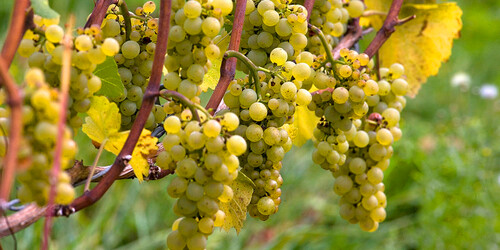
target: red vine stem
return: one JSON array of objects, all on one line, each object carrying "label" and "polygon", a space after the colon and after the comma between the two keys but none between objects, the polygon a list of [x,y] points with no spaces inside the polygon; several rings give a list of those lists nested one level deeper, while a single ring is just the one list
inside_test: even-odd
[{"label": "red vine stem", "polygon": [[[220,103],[230,83],[234,79],[236,68],[237,58],[224,58],[221,65],[220,74],[221,76],[217,85],[211,97],[206,106],[206,109],[213,115]],[[228,50],[233,50],[238,51],[240,44],[243,25],[245,18],[246,0],[236,0],[236,6],[231,38],[229,45]]]},{"label": "red vine stem", "polygon": [[316,0],[305,0],[303,5],[306,9],[308,14],[307,17],[307,21],[309,21],[312,11],[315,1]]},{"label": "red vine stem", "polygon": [[5,158],[4,159],[2,175],[0,187],[0,204],[8,200],[17,163],[17,154],[19,150],[22,131],[22,99],[21,94],[14,80],[8,71],[8,65],[3,58],[0,58],[0,75],[2,80],[2,86],[5,87],[8,97],[8,104],[11,110],[9,136],[9,142]]},{"label": "red vine stem", "polygon": [[25,11],[29,4],[28,0],[20,0],[15,2],[14,8],[9,29],[7,36],[9,39],[6,40],[1,52],[0,65],[0,83],[2,87],[5,87],[8,97],[8,104],[11,109],[11,118],[9,140],[9,146],[3,163],[4,167],[1,174],[0,195],[0,206],[3,201],[7,201],[9,196],[14,177],[17,160],[17,153],[19,148],[22,131],[22,98],[14,80],[8,71],[10,65],[13,59],[20,41],[23,35],[26,21],[26,15]]},{"label": "red vine stem", "polygon": [[88,19],[85,25],[85,28],[88,28],[95,24],[100,26],[106,15],[108,8],[111,4],[117,4],[119,0],[98,0],[95,5],[95,7]]},{"label": "red vine stem", "polygon": [[[67,115],[67,110],[69,95],[70,74],[72,49],[72,35],[71,35],[75,19],[73,15],[70,18],[66,27],[66,32],[63,43],[64,49],[62,57],[61,79],[60,102],[60,110],[57,130],[57,137],[54,154],[54,160],[49,179],[50,187],[48,203],[47,207],[51,207],[54,203],[57,192],[56,188],[57,186],[59,173],[61,169],[62,153]],[[53,219],[49,210],[48,209],[44,225],[44,231],[42,243],[42,250],[48,249],[49,238],[52,227],[52,221]]]},{"label": "red vine stem", "polygon": [[395,26],[400,25],[415,18],[415,15],[409,17],[402,20],[398,19],[399,13],[404,0],[394,0],[392,3],[387,16],[381,29],[377,33],[375,37],[363,53],[367,54],[371,58],[376,53],[395,30]]},{"label": "red vine stem", "polygon": [[[70,205],[71,210],[78,211],[93,204],[101,198],[121,173],[130,157],[140,136],[149,115],[155,102],[159,90],[162,71],[167,45],[168,35],[170,26],[171,6],[171,0],[161,0],[160,7],[160,17],[159,21],[157,45],[154,57],[152,72],[149,83],[143,97],[142,105],[133,124],[129,135],[121,151],[116,158],[110,170],[97,185],[95,188],[79,197]],[[56,214],[56,209],[52,209],[52,215]]]},{"label": "red vine stem", "polygon": [[29,5],[29,0],[16,0],[14,6],[9,29],[8,33],[6,37],[5,43],[2,49],[1,56],[6,64],[8,69],[12,61],[16,52],[21,39],[22,39],[24,33],[25,27],[29,25],[28,23],[26,11]]}]

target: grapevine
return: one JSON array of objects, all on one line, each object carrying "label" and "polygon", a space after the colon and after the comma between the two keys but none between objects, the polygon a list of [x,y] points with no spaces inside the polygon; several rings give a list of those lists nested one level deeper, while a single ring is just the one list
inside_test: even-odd
[{"label": "grapevine", "polygon": [[[266,0],[160,1],[159,14],[153,0],[131,10],[124,1],[99,0],[84,27],[75,29],[59,25],[59,20],[44,17],[42,13],[25,12],[29,1],[16,1],[14,18],[8,33],[13,38],[5,43],[0,60],[1,83],[0,96],[0,156],[2,160],[2,183],[0,189],[0,210],[7,211],[14,178],[20,183],[15,192],[25,209],[13,215],[26,219],[8,230],[0,223],[0,237],[21,229],[46,214],[43,249],[47,249],[52,217],[73,214],[99,201],[117,179],[158,180],[170,175],[164,191],[176,202],[172,210],[178,217],[165,241],[169,249],[204,249],[215,227],[241,229],[227,223],[246,218],[235,218],[225,207],[236,204],[252,217],[265,221],[285,205],[281,198],[283,160],[302,131],[295,124],[300,109],[315,115],[319,119],[311,131],[314,150],[310,157],[314,163],[333,175],[333,192],[340,196],[339,213],[342,218],[368,232],[374,232],[386,217],[387,201],[383,179],[395,150],[392,144],[402,138],[399,124],[410,88],[404,64],[396,63],[381,68],[374,56],[398,25],[411,21],[415,16],[398,19],[402,0],[393,1],[384,23],[363,53],[353,47],[363,35],[372,31],[371,27],[362,29],[359,18],[367,11],[363,1],[320,0],[290,1]],[[98,156],[91,170],[76,158],[77,150],[91,145],[76,145],[75,134],[79,131],[85,133],[101,151],[106,150],[117,156],[110,167],[96,167]],[[21,83],[16,84],[8,71],[15,52],[27,60],[28,68]],[[213,67],[220,67],[220,76],[206,107],[201,106],[203,89],[209,84]],[[252,193],[243,198],[237,192],[244,179]],[[86,193],[78,195],[73,187],[87,179]],[[104,68],[113,72],[111,77],[98,71]],[[90,181],[99,182],[93,189],[87,191]],[[244,76],[235,77],[237,71]]]}]

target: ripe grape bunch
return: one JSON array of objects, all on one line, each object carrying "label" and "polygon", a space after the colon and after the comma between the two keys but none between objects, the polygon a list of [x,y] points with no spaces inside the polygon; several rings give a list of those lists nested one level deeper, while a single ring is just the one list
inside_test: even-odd
[{"label": "ripe grape bunch", "polygon": [[[333,191],[340,196],[339,213],[342,218],[372,233],[386,217],[387,201],[383,179],[394,151],[393,143],[401,139],[400,115],[406,104],[405,96],[409,90],[404,67],[396,62],[387,68],[376,66],[368,49],[363,53],[335,46],[342,45],[365,11],[364,2],[359,0],[316,0],[312,6],[302,0],[245,0],[241,2],[226,0],[174,0],[168,13],[161,7],[161,17],[170,15],[169,21],[155,17],[156,5],[151,0],[130,12],[122,0],[106,6],[90,15],[88,27],[76,29],[75,37],[70,39],[56,20],[34,16],[34,26],[26,31],[19,45],[18,54],[26,58],[29,67],[19,88],[22,94],[22,129],[21,148],[17,155],[19,189],[18,195],[22,203],[35,202],[40,206],[48,204],[50,171],[54,164],[54,152],[56,141],[62,142],[62,171],[57,178],[55,203],[70,206],[76,195],[67,170],[74,162],[78,150],[73,135],[79,131],[85,133],[82,117],[91,116],[97,96],[106,95],[108,81],[96,69],[109,63],[118,68],[113,74],[123,83],[123,91],[114,96],[107,96],[113,107],[118,107],[122,123],[112,131],[128,137],[119,156],[132,147],[130,155],[138,156],[129,141],[141,129],[150,130],[162,142],[152,146],[156,155],[142,156],[147,165],[145,171],[159,170],[172,175],[166,188],[168,195],[175,200],[173,211],[177,216],[166,242],[169,249],[206,249],[208,238],[216,228],[238,227],[233,221],[246,219],[246,211],[251,217],[266,220],[278,211],[282,202],[283,158],[291,150],[296,137],[307,137],[298,114],[313,113],[320,120],[308,132],[313,142],[312,161],[333,175]],[[8,156],[12,104],[8,102],[8,91],[0,89],[0,158]],[[63,54],[66,48],[71,48],[69,107],[60,107]],[[204,90],[212,87],[216,74],[208,71],[220,66],[220,79],[206,108],[201,107]],[[66,128],[63,136],[57,134],[58,121],[61,108],[67,108]],[[243,218],[238,218],[226,208],[243,203]],[[118,146],[111,131],[101,149]],[[248,194],[237,193],[243,177],[252,191]],[[240,39],[231,39],[226,27],[231,26]],[[168,23],[168,39],[164,39],[167,30],[158,28]],[[156,77],[162,76],[161,82],[149,82]],[[145,145],[140,137],[136,149]]]},{"label": "ripe grape bunch", "polygon": [[[50,173],[54,160],[54,152],[56,140],[63,140],[63,147],[61,163],[62,168],[66,169],[72,166],[72,161],[76,154],[77,150],[77,146],[73,139],[73,131],[68,127],[66,127],[63,138],[58,138],[57,131],[57,122],[59,118],[60,108],[58,90],[50,87],[45,81],[44,73],[39,68],[33,68],[26,73],[24,85],[24,96],[22,110],[22,121],[23,125],[22,129],[26,135],[22,138],[20,150],[17,155],[17,162],[19,167],[23,169],[19,174],[18,179],[21,185],[18,191],[18,196],[21,201],[27,203],[33,201],[42,206],[47,204],[49,197],[50,183],[49,179]],[[70,176],[65,172],[60,172],[57,181],[55,203],[64,205],[71,203],[75,196],[75,192],[70,182]],[[7,137],[9,133],[8,127],[10,109],[0,108],[1,114],[0,123],[2,128],[0,157],[5,157]],[[5,105],[2,101],[1,106]]]},{"label": "ripe grape bunch", "polygon": [[156,163],[160,168],[175,170],[176,176],[169,184],[167,190],[169,195],[177,200],[174,206],[174,212],[181,217],[173,225],[167,240],[168,247],[172,249],[184,249],[187,245],[188,249],[204,249],[206,245],[206,237],[212,233],[215,227],[222,226],[226,214],[218,208],[221,202],[227,203],[233,199],[233,191],[230,185],[236,178],[238,174],[239,163],[238,156],[242,155],[247,149],[247,145],[244,139],[238,135],[228,134],[238,128],[239,122],[238,117],[229,111],[217,120],[210,117],[203,116],[201,122],[192,119],[190,112],[184,112],[180,115],[169,115],[164,122],[164,128],[167,133],[163,139],[164,150],[156,157]]},{"label": "ripe grape bunch", "polygon": [[369,68],[360,68],[368,65],[367,56],[354,51],[342,50],[341,54],[345,64],[337,66],[336,76],[340,79],[334,88],[325,89],[313,95],[309,108],[321,119],[314,132],[315,144],[316,148],[312,155],[313,161],[326,170],[330,170],[335,178],[334,191],[341,196],[340,203],[340,216],[352,223],[359,223],[361,228],[366,231],[375,231],[378,227],[378,223],[385,219],[386,197],[384,193],[383,176],[383,171],[387,169],[393,152],[392,143],[400,139],[402,134],[398,126],[400,114],[406,103],[404,96],[408,89],[408,83],[401,77],[405,71],[401,64],[394,64],[389,68],[381,68],[379,73],[381,78],[377,81],[373,80]]}]

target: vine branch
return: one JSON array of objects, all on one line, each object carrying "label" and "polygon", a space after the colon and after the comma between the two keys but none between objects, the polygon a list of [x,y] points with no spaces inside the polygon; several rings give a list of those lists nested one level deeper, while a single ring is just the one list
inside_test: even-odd
[{"label": "vine branch", "polygon": [[98,25],[98,27],[101,27],[101,23],[102,23],[106,15],[108,8],[111,4],[117,4],[119,0],[97,0],[96,4],[84,27],[87,28],[91,27],[93,25]]},{"label": "vine branch", "polygon": [[[234,79],[236,68],[236,58],[224,58],[221,64],[220,73],[221,76],[217,85],[211,97],[206,106],[206,109],[213,115],[220,103],[230,83]],[[228,50],[234,50],[238,51],[240,44],[243,25],[245,18],[246,0],[236,0],[235,16],[234,19],[231,38],[229,45]]]},{"label": "vine branch", "polygon": [[14,6],[10,24],[6,39],[2,49],[1,56],[8,69],[14,57],[20,42],[26,29],[34,24],[32,22],[33,11],[26,12],[26,10],[30,5],[28,0],[16,0]]},{"label": "vine branch", "polygon": [[[68,207],[75,212],[87,207],[93,204],[97,201],[104,195],[126,166],[129,160],[146,122],[149,115],[154,105],[159,90],[162,71],[166,50],[169,30],[170,26],[171,6],[171,0],[161,0],[160,7],[160,15],[158,31],[158,40],[154,56],[152,73],[147,87],[143,97],[142,105],[133,124],[129,135],[125,142],[124,146],[118,155],[109,171],[97,185],[95,188],[79,197]],[[57,215],[57,209],[51,211],[53,215]]]},{"label": "vine branch", "polygon": [[309,21],[312,11],[315,1],[316,0],[305,0],[304,3],[304,7],[306,8],[307,12],[307,21]]},{"label": "vine branch", "polygon": [[403,3],[403,0],[394,0],[392,3],[386,18],[382,27],[377,33],[375,37],[365,50],[364,53],[368,55],[371,59],[375,54],[387,40],[394,31],[395,33],[395,26],[403,24],[417,17],[414,15],[401,20],[398,17],[401,7]]}]

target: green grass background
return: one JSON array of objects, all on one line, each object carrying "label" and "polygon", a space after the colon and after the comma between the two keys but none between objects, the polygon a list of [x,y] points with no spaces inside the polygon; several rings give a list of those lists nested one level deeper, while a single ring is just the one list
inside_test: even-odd
[{"label": "green grass background", "polygon": [[[438,76],[429,78],[416,99],[409,99],[401,124],[405,136],[394,145],[395,153],[389,169],[385,173],[386,192],[388,197],[387,218],[375,233],[367,233],[341,219],[338,214],[338,199],[332,191],[333,178],[305,157],[311,153],[312,144],[291,150],[286,157],[282,173],[284,180],[282,202],[279,213],[264,223],[249,217],[244,228],[238,236],[234,230],[228,233],[218,231],[209,238],[208,249],[444,249],[499,249],[500,236],[500,99],[484,100],[478,94],[478,88],[485,83],[500,85],[498,65],[500,58],[500,3],[496,1],[464,1],[457,1],[464,11],[462,37],[455,42],[451,59],[442,66]],[[54,224],[51,243],[52,249],[163,249],[170,226],[175,218],[171,209],[173,200],[165,193],[170,177],[163,180],[140,184],[135,180],[117,182],[99,203],[68,218],[58,218]],[[93,1],[51,1],[51,5],[66,19],[68,13],[74,13],[82,26],[93,5]],[[41,220],[32,226],[16,234],[19,249],[37,249],[40,245],[43,224]],[[450,85],[451,76],[461,70],[471,75],[471,88],[464,92]],[[0,37],[4,40],[13,0],[0,5]],[[14,239],[8,237],[0,239],[3,249],[12,249]],[[83,156],[89,162],[96,151],[91,150]],[[142,1],[128,0],[130,8],[137,6]],[[22,70],[14,66],[11,71],[19,77]],[[111,157],[104,157],[103,162],[110,161]],[[79,140],[85,141],[85,136],[79,135]]]}]

